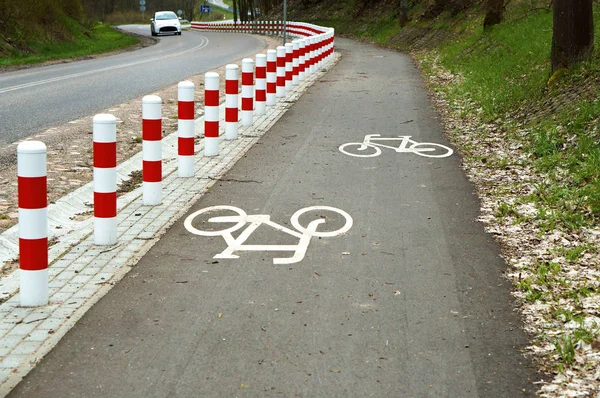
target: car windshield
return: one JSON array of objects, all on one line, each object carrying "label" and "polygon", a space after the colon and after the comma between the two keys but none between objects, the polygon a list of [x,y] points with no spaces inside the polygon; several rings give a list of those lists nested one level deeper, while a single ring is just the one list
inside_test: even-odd
[{"label": "car windshield", "polygon": [[171,12],[160,12],[155,14],[155,20],[169,20],[178,19],[178,18],[175,13]]}]

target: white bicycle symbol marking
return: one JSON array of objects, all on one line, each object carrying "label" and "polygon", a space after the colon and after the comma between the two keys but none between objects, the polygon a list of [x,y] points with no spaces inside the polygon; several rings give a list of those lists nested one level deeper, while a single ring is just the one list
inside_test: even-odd
[{"label": "white bicycle symbol marking", "polygon": [[[270,215],[262,214],[247,215],[242,209],[232,206],[223,205],[204,208],[189,215],[184,222],[185,228],[192,234],[203,236],[222,236],[229,247],[213,257],[218,258],[236,259],[240,257],[234,253],[240,251],[290,251],[294,252],[293,256],[288,258],[273,258],[273,264],[290,264],[302,261],[306,253],[309,244],[312,237],[333,237],[347,232],[353,226],[353,218],[343,210],[328,206],[313,206],[301,209],[294,213],[290,220],[292,225],[297,231],[285,227],[270,220]],[[293,236],[299,239],[299,243],[295,245],[244,245],[244,243],[262,223],[275,229]],[[317,231],[317,227],[327,221],[322,218],[313,220],[305,228],[301,225],[299,219],[302,214],[315,210],[336,212],[345,218],[345,224],[337,230],[327,232],[323,231]],[[192,224],[195,218],[203,213],[227,210],[237,213],[237,215],[229,216],[213,217],[208,219],[208,223],[235,223],[235,225],[221,230],[211,231],[205,231],[195,228]],[[250,224],[240,234],[237,239],[233,237],[232,232],[242,229],[246,224]]]},{"label": "white bicycle symbol marking", "polygon": [[[388,148],[400,153],[414,153],[422,157],[440,158],[447,157],[453,154],[452,149],[443,145],[435,143],[419,143],[409,138],[412,136],[402,136],[386,138],[382,138],[379,134],[366,135],[362,143],[348,143],[340,145],[339,150],[346,155],[357,157],[374,157],[379,156],[382,152],[381,148]],[[391,146],[378,143],[378,141],[400,141],[399,146]],[[348,150],[359,151],[354,153]],[[359,152],[367,151],[363,153]]]}]

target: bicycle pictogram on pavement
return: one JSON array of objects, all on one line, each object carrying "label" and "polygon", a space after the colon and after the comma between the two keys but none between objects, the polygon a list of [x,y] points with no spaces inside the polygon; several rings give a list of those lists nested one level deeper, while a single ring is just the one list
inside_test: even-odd
[{"label": "bicycle pictogram on pavement", "polygon": [[[339,150],[344,154],[355,157],[374,157],[379,156],[382,152],[381,148],[386,148],[391,149],[398,153],[413,153],[423,157],[440,158],[451,156],[453,152],[451,148],[435,143],[418,142],[411,140],[411,136],[383,137],[379,134],[366,135],[362,143],[358,142],[353,142],[340,145]],[[399,142],[399,145],[386,145],[381,142],[389,142],[387,141]]]},{"label": "bicycle pictogram on pavement", "polygon": [[[228,259],[236,259],[240,257],[234,253],[242,251],[286,251],[293,252],[292,257],[280,257],[272,259],[274,264],[290,264],[299,262],[303,260],[312,237],[334,237],[345,233],[353,226],[353,219],[349,214],[338,208],[327,206],[313,206],[304,208],[295,212],[290,219],[292,225],[296,230],[291,229],[270,220],[270,215],[264,214],[253,214],[249,215],[243,210],[233,206],[222,205],[205,208],[197,211],[188,216],[184,223],[185,228],[192,234],[203,236],[222,236],[228,247],[213,258]],[[262,224],[270,227],[299,239],[298,244],[286,245],[257,245],[243,244]],[[326,218],[320,218],[310,221],[305,228],[300,222],[300,217],[304,214],[313,211],[328,211],[337,213],[344,218],[344,226],[332,231],[325,231],[322,227],[326,222]],[[219,224],[234,223],[234,225],[220,230],[201,230],[193,226],[195,218],[203,214],[218,211],[233,211],[236,215],[211,217],[206,221],[210,224]],[[245,227],[245,228],[235,239],[232,233]]]}]

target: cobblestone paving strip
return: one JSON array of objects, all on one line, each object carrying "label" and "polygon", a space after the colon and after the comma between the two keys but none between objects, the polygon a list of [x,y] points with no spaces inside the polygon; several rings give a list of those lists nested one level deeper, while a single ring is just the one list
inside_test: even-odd
[{"label": "cobblestone paving strip", "polygon": [[[326,73],[339,59],[340,55],[335,53],[335,58],[328,66],[312,76],[275,106],[268,108],[266,114],[255,118],[255,123],[249,127],[240,127],[240,138],[231,141],[221,140],[221,154],[210,158],[202,156],[204,146],[201,140],[196,147],[196,175],[190,178],[177,177],[176,131],[163,139],[163,202],[157,206],[144,206],[141,199],[143,190],[139,187],[119,198],[117,220],[118,243],[113,246],[96,246],[93,242],[93,218],[75,222],[71,219],[90,199],[92,183],[87,184],[51,206],[48,212],[56,215],[52,222],[70,220],[68,230],[50,250],[50,298],[49,305],[37,308],[19,308],[18,281],[18,270],[0,281],[1,300],[0,309],[0,396],[5,396],[58,342],[86,311],[116,284],[159,239],[173,223],[187,211],[195,201],[232,167],[293,104],[309,86]],[[121,178],[129,171],[141,169],[141,152],[118,167]],[[15,236],[6,233],[1,236],[8,242],[14,244]],[[196,132],[201,131],[203,119],[196,119]]]}]

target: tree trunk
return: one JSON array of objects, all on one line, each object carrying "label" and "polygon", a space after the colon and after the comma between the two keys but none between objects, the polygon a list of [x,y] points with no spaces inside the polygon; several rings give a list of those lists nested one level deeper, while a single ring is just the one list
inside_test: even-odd
[{"label": "tree trunk", "polygon": [[593,0],[553,0],[553,31],[551,60],[552,72],[564,68],[568,68],[576,63],[589,58],[592,54],[594,37],[593,24]]},{"label": "tree trunk", "polygon": [[403,27],[407,24],[408,20],[408,0],[400,0],[400,7],[399,20],[401,27]]},{"label": "tree trunk", "polygon": [[483,24],[485,30],[492,26],[498,24],[503,20],[504,12],[504,0],[487,0],[485,5],[486,13]]}]

